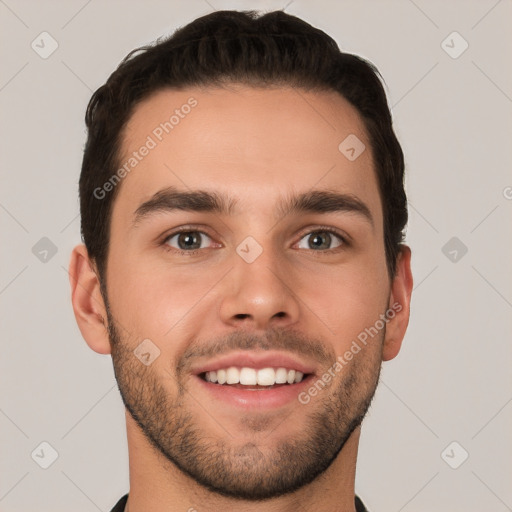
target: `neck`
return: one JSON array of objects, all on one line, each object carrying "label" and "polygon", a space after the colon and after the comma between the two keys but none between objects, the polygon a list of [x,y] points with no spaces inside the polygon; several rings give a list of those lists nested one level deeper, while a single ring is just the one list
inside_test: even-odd
[{"label": "neck", "polygon": [[295,512],[299,510],[313,509],[331,512],[355,512],[354,499],[355,470],[360,432],[360,426],[354,431],[330,467],[315,480],[304,487],[292,493],[268,500],[254,502],[225,497],[204,488],[182,472],[151,445],[127,411],[126,414],[129,455],[130,490],[125,512],[143,512],[147,510],[154,512],[172,512],[176,511],[199,512],[224,512],[228,510],[236,510],[240,512]]}]

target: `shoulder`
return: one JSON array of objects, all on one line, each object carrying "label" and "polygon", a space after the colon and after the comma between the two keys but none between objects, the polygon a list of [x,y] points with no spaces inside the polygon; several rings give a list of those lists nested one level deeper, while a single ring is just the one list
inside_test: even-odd
[{"label": "shoulder", "polygon": [[120,499],[112,509],[111,512],[124,512],[126,503],[128,498],[128,493],[121,498]]}]

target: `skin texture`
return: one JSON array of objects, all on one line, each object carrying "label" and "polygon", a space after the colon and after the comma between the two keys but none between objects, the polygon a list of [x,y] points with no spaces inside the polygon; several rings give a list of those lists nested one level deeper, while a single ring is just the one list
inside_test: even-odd
[{"label": "skin texture", "polygon": [[[354,511],[354,481],[360,426],[377,386],[381,363],[397,356],[407,327],[412,282],[409,247],[403,246],[393,280],[387,274],[383,235],[382,207],[367,134],[356,110],[335,92],[308,92],[291,88],[260,89],[234,84],[224,88],[163,90],[138,105],[124,132],[123,163],[172,112],[193,97],[198,103],[122,181],[113,209],[107,272],[108,304],[101,295],[98,277],[83,245],[75,247],[70,262],[73,309],[84,339],[95,352],[112,355],[115,373],[125,405],[130,463],[129,512],[176,510],[294,511],[299,510]],[[294,400],[281,407],[243,409],[215,400],[192,371],[217,356],[244,349],[259,353],[274,349],[311,365],[317,378],[325,374],[365,328],[371,327],[394,304],[401,308],[307,405]],[[199,189],[223,194],[236,201],[231,214],[174,210],[150,216],[133,225],[135,210],[157,192],[171,186],[183,191]],[[368,207],[374,223],[353,212],[277,214],[275,207],[280,199],[311,190],[327,190],[354,195]],[[180,226],[207,233],[194,253],[179,252],[178,237],[168,238]],[[337,148],[349,134],[355,134],[367,148],[355,161],[349,161]],[[157,346],[161,354],[147,367],[132,353],[145,338]],[[263,251],[252,263],[247,263],[235,249],[250,235]],[[309,243],[325,228],[336,230],[346,241],[327,235],[322,251]]]}]

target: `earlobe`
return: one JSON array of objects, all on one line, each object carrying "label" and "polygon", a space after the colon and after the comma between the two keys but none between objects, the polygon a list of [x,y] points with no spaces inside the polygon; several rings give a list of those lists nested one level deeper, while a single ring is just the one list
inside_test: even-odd
[{"label": "earlobe", "polygon": [[100,354],[109,354],[111,351],[108,332],[106,309],[100,289],[100,282],[85,246],[81,244],[73,249],[70,260],[69,271],[72,305],[77,323],[83,337],[91,349]]},{"label": "earlobe", "polygon": [[399,353],[406,330],[408,325],[410,313],[410,302],[413,285],[413,281],[411,269],[411,249],[407,246],[402,244],[397,263],[397,267],[396,274],[392,282],[389,304],[389,310],[394,312],[393,316],[389,315],[390,320],[387,324],[385,338],[383,343],[382,356],[382,361],[387,361],[396,357]]}]

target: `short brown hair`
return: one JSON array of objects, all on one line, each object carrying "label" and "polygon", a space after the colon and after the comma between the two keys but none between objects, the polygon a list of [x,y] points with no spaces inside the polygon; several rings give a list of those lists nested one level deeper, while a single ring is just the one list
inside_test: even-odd
[{"label": "short brown hair", "polygon": [[404,189],[404,161],[401,147],[395,135],[384,89],[378,72],[372,64],[357,56],[342,52],[334,40],[325,33],[296,17],[279,10],[261,15],[254,11],[218,11],[196,19],[169,37],[130,52],[108,79],[93,95],[88,106],[85,119],[88,131],[79,184],[82,237],[91,258],[97,266],[101,283],[105,285],[111,215],[114,201],[120,187],[116,187],[100,200],[94,192],[112,177],[120,165],[120,152],[123,130],[137,104],[159,90],[199,86],[221,86],[227,82],[245,84],[260,87],[279,85],[296,87],[306,90],[335,90],[355,107],[361,116],[369,135],[383,210],[386,261],[390,278],[395,275],[397,259],[404,236],[403,232],[408,218],[406,195]]}]

